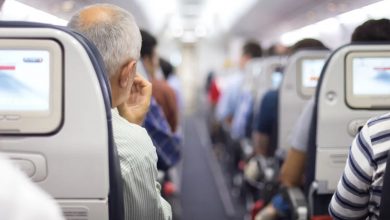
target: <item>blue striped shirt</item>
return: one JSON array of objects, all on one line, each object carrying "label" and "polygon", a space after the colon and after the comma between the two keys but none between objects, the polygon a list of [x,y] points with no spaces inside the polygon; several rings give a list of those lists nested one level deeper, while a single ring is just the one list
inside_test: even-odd
[{"label": "blue striped shirt", "polygon": [[385,115],[370,119],[355,138],[351,147],[344,172],[338,184],[336,192],[334,194],[329,207],[329,212],[332,217],[336,219],[378,219],[382,189],[384,172],[386,168],[387,153],[390,148],[390,113]]}]

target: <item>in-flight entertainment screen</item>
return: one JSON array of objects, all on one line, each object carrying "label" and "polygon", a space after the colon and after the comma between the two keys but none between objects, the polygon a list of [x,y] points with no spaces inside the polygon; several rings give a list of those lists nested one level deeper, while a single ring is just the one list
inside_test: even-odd
[{"label": "in-flight entertainment screen", "polygon": [[308,88],[314,88],[316,87],[323,67],[325,62],[325,59],[306,59],[302,61],[302,86]]},{"label": "in-flight entertainment screen", "polygon": [[49,51],[41,50],[0,50],[0,112],[30,112],[32,111],[49,112],[50,108],[50,100],[49,96],[50,88],[50,55]]},{"label": "in-flight entertainment screen", "polygon": [[361,57],[352,59],[352,75],[353,81],[352,85],[353,89],[353,94],[357,96],[367,96],[365,95],[374,96],[386,96],[390,95],[390,57]]}]

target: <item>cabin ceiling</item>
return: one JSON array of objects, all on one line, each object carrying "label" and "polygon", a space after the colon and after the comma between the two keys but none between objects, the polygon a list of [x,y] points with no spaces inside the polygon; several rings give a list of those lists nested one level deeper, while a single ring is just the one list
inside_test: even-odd
[{"label": "cabin ceiling", "polygon": [[377,2],[379,0],[296,0],[259,0],[244,16],[237,20],[231,31],[233,34],[242,36],[251,37],[262,38],[268,35],[272,35],[275,33],[281,33],[308,25],[333,16]]},{"label": "cabin ceiling", "polygon": [[[244,11],[231,12],[242,15],[235,18],[232,23],[225,32],[235,36],[251,37],[260,39],[275,34],[279,34],[291,30],[325,19],[378,1],[379,0],[270,0],[239,0],[240,4],[247,4],[249,7],[242,7]],[[139,26],[148,29],[156,34],[161,33],[164,29],[168,28],[173,19],[180,19],[183,29],[191,29],[195,30],[206,7],[211,2],[217,2],[221,12],[225,9],[224,1],[214,0],[110,0],[101,1],[97,0],[17,0],[23,3],[34,7],[55,15],[61,18],[68,19],[77,10],[87,5],[95,3],[109,3],[117,5],[131,12],[136,19]],[[218,21],[211,21],[211,28],[219,24]],[[220,20],[227,15],[220,13]],[[210,16],[206,19],[216,19],[216,16]],[[215,29],[222,29],[216,26]]]}]

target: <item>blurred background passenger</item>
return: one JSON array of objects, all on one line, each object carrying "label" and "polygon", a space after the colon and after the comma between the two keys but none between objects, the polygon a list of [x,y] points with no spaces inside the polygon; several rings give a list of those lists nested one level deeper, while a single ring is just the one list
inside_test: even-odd
[{"label": "blurred background passenger", "polygon": [[164,78],[172,89],[174,90],[177,102],[178,109],[179,115],[184,112],[184,101],[183,92],[184,92],[181,81],[178,76],[175,69],[172,64],[165,59],[161,58],[160,59],[160,64],[162,72],[164,76]]},{"label": "blurred background passenger", "polygon": [[[314,109],[314,96],[308,102],[300,116],[295,124],[290,141],[291,145],[281,169],[280,179],[281,179],[281,187],[299,187],[303,186],[304,174],[305,173],[307,156],[306,154],[309,142],[309,133],[310,125]],[[387,19],[382,19],[378,20],[370,20],[357,27],[354,31],[351,38],[351,42],[386,42],[390,41],[390,21]],[[256,218],[256,220],[267,219],[276,219],[279,217],[289,215],[290,211],[287,203],[280,194],[279,194],[274,197],[273,202],[261,211]],[[340,216],[339,211],[341,210],[329,208],[333,210],[333,214]],[[304,183],[307,185],[311,183]]]},{"label": "blurred background passenger", "polygon": [[239,63],[239,68],[237,71],[237,73],[230,77],[228,84],[224,90],[222,90],[220,99],[217,105],[216,113],[216,117],[219,122],[223,124],[229,129],[231,125],[234,114],[240,97],[240,90],[243,85],[242,85],[244,74],[245,66],[251,59],[261,57],[262,55],[262,49],[258,43],[254,41],[249,41],[242,47],[242,54]]},{"label": "blurred background passenger", "polygon": [[271,45],[265,52],[265,56],[269,56],[267,57],[274,56],[284,56],[288,55],[289,51],[289,48],[279,43],[278,43]]},{"label": "blurred background passenger", "polygon": [[[384,180],[384,175],[387,159],[382,156],[387,155],[390,148],[390,142],[385,134],[390,130],[389,113],[378,117],[372,118],[366,123],[356,136],[350,148],[349,153],[344,172],[338,184],[335,192],[329,206],[329,213],[335,219],[379,219],[379,213],[381,205],[382,192],[382,188]],[[377,42],[390,43],[390,20],[386,19],[379,20],[369,20],[358,27],[352,35],[351,42]]]},{"label": "blurred background passenger", "polygon": [[160,181],[163,189],[162,194],[164,198],[176,204],[172,206],[173,215],[176,220],[180,214],[180,204],[176,201],[178,192],[176,186],[178,183],[172,180],[172,175],[176,175],[176,171],[175,167],[178,163],[181,157],[182,139],[182,135],[178,132],[179,122],[179,115],[177,99],[175,92],[169,85],[164,78],[158,75],[161,68],[159,63],[160,59],[157,50],[157,39],[148,32],[142,29],[141,32],[142,40],[140,70],[145,74],[152,84],[153,88],[152,93],[153,97],[150,109],[146,117],[145,126],[153,141],[156,147],[158,158],[157,168],[160,170]]},{"label": "blurred background passenger", "polygon": [[212,112],[214,112],[215,108],[218,103],[220,96],[220,90],[218,86],[214,72],[210,71],[212,72],[209,72],[208,77],[207,75],[206,89],[208,100],[211,106]]},{"label": "blurred background passenger", "polygon": [[141,58],[142,63],[144,68],[145,68],[148,79],[150,80],[153,86],[153,96],[157,102],[161,107],[173,133],[175,133],[178,125],[178,108],[176,96],[174,91],[168,84],[165,80],[158,78],[157,74],[159,69],[160,69],[159,58],[157,51],[157,39],[145,30],[141,30],[142,39]]},{"label": "blurred background passenger", "polygon": [[[255,115],[254,120],[252,138],[255,154],[267,157],[273,156],[277,146],[278,116],[278,106],[279,94],[278,90],[268,90],[263,97],[259,108],[259,112]],[[322,42],[315,39],[304,39],[299,41],[291,47],[290,53],[293,54],[300,50],[305,49],[312,49],[325,50],[327,49]]]},{"label": "blurred background passenger", "polygon": [[[141,30],[142,41],[141,54],[141,62],[138,63],[137,70],[142,75],[149,79],[152,82],[157,83],[157,92],[159,88],[164,91],[171,90],[165,94],[159,94],[157,95],[163,105],[165,105],[165,113],[163,107],[157,102],[157,98],[152,97],[149,110],[147,113],[144,123],[145,127],[152,139],[153,143],[156,147],[158,158],[157,168],[162,171],[167,171],[179,162],[181,155],[181,150],[182,140],[181,136],[172,131],[176,130],[177,122],[177,110],[176,99],[172,90],[164,82],[160,82],[157,75],[157,71],[159,67],[159,60],[157,52],[157,40],[151,35],[148,32]],[[166,114],[170,115],[170,121],[167,121]],[[155,95],[156,95],[156,88],[152,88]],[[169,105],[173,102],[173,106]],[[165,100],[166,97],[169,100]]]}]

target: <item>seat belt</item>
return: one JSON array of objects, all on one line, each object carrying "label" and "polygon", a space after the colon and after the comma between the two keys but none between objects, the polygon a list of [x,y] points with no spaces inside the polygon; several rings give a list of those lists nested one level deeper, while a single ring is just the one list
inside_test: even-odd
[{"label": "seat belt", "polygon": [[386,220],[390,219],[390,174],[390,169],[388,169],[390,166],[390,152],[389,150],[386,164],[386,168],[384,176],[382,191],[381,201],[379,217],[380,220]]}]

